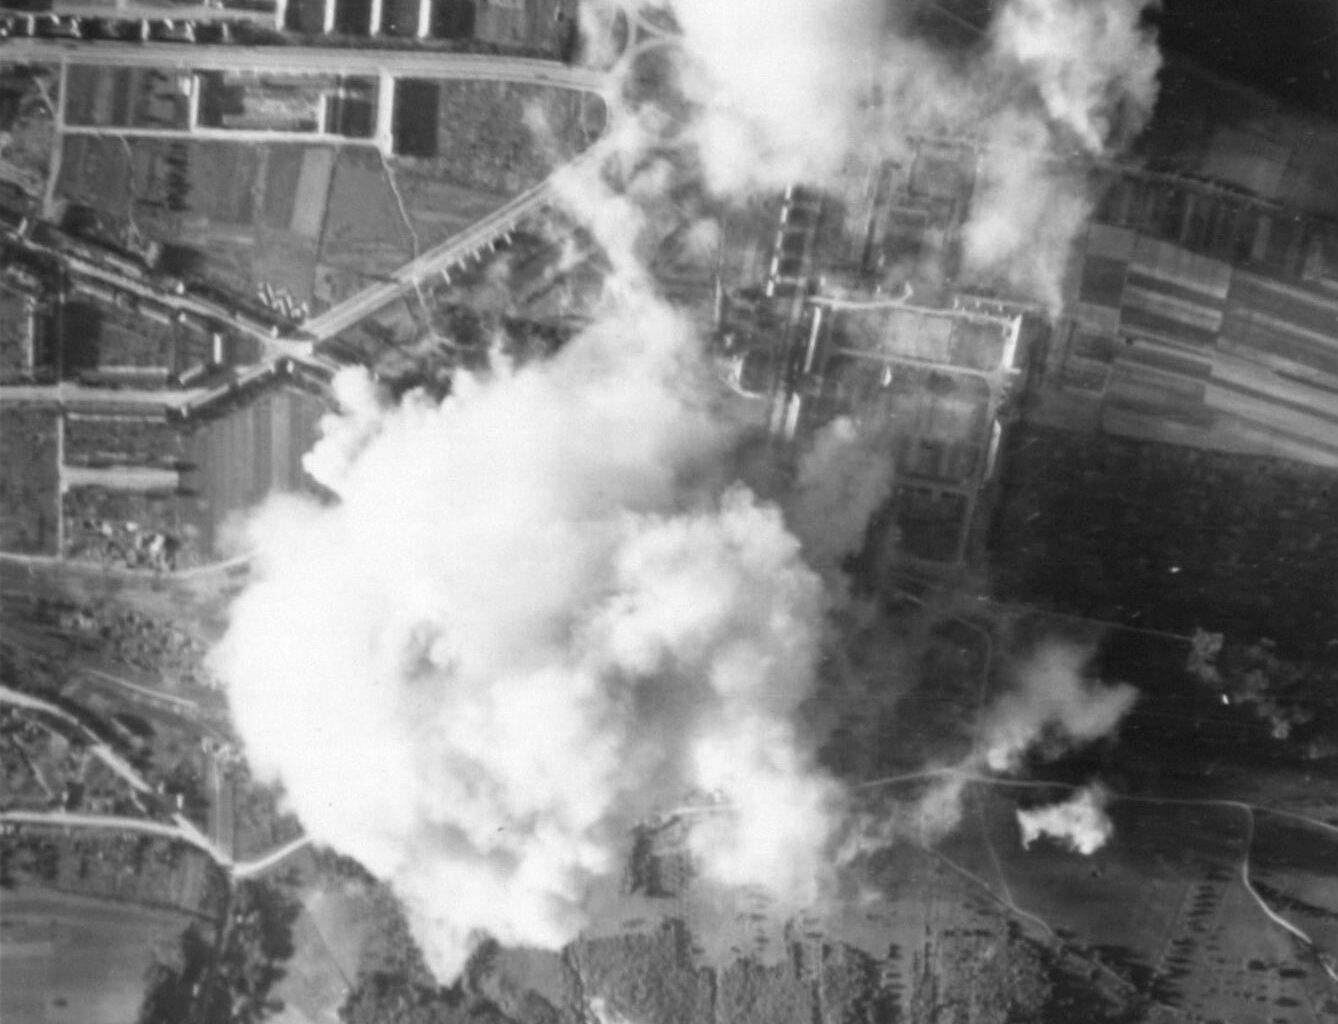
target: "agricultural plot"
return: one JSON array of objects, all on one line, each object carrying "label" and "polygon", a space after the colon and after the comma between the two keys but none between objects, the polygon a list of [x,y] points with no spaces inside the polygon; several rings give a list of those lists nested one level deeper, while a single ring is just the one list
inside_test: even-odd
[{"label": "agricultural plot", "polygon": [[56,68],[48,65],[9,65],[0,69],[0,180],[16,187],[33,203],[40,203],[45,192],[55,145],[55,110],[59,100],[59,80]]},{"label": "agricultural plot", "polygon": [[93,1021],[134,1021],[143,996],[146,974],[154,963],[171,960],[189,919],[177,912],[109,903],[86,897],[27,886],[4,893],[4,916],[0,923],[0,955],[4,962],[4,984],[0,986],[0,1017],[5,1020],[71,1024]]},{"label": "agricultural plot", "polygon": [[[534,186],[589,145],[603,130],[605,114],[602,99],[591,94],[531,85],[461,80],[437,83],[418,81],[404,83],[413,94],[413,109],[396,110],[396,150],[414,172],[507,198]],[[426,118],[426,109],[435,109],[435,118]]]},{"label": "agricultural plot", "polygon": [[73,65],[68,69],[67,80],[66,122],[71,125],[84,126],[137,127],[186,129],[189,118],[188,76],[150,68],[121,68],[101,66]]},{"label": "agricultural plot", "polygon": [[334,151],[328,148],[227,142],[148,139],[109,139],[92,136],[72,136],[66,140],[57,195],[96,208],[113,235],[135,229],[151,238],[180,246],[192,254],[189,274],[249,297],[264,284],[301,302],[311,298],[317,246],[334,164]]},{"label": "agricultural plot", "polygon": [[164,383],[175,362],[174,328],[170,323],[124,312],[110,303],[75,291],[76,298],[65,306],[62,317],[64,366],[67,377],[74,377],[85,371],[134,372],[137,386],[147,386],[153,373],[162,374],[157,383]]},{"label": "agricultural plot", "polygon": [[57,549],[59,502],[57,413],[52,410],[16,407],[0,408],[0,509],[0,551],[34,555],[54,555]]},{"label": "agricultural plot", "polygon": [[0,382],[19,383],[32,380],[49,361],[45,339],[45,316],[40,310],[37,300],[19,289],[11,289],[0,279]]},{"label": "agricultural plot", "polygon": [[10,827],[6,837],[7,873],[18,884],[30,884],[76,895],[181,912],[213,922],[222,914],[226,894],[226,879],[205,852],[176,840],[163,837],[98,830],[72,831],[61,826],[27,824]]},{"label": "agricultural plot", "polygon": [[359,886],[332,882],[306,891],[301,898],[302,910],[293,924],[294,954],[287,964],[285,973],[273,993],[298,1020],[318,1024],[336,1019],[338,1010],[349,992],[350,980],[356,977],[362,950],[370,926],[366,917],[370,912],[368,899]]},{"label": "agricultural plot", "polygon": [[193,468],[183,474],[182,512],[201,557],[219,557],[231,551],[240,539],[238,532],[245,514],[271,493],[305,490],[314,486],[301,468],[301,457],[310,449],[318,436],[317,425],[326,408],[322,400],[293,388],[267,390],[215,419],[203,423],[191,434],[187,446],[187,461]]},{"label": "agricultural plot", "polygon": [[123,415],[101,415],[70,413],[66,415],[64,457],[65,465],[94,467],[124,465],[172,468],[179,466],[186,459],[185,440],[179,427],[159,418]]},{"label": "agricultural plot", "polygon": [[411,259],[425,240],[415,238],[415,226],[398,203],[392,178],[393,169],[382,162],[377,152],[349,147],[342,149],[335,162],[329,192],[328,215],[321,238],[314,296],[318,307],[333,305],[368,285],[386,278],[391,272]]}]

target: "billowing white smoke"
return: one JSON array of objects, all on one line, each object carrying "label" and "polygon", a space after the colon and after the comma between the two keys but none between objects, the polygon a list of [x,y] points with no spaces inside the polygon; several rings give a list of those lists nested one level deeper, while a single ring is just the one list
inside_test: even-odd
[{"label": "billowing white smoke", "polygon": [[694,132],[703,156],[708,185],[717,192],[736,195],[760,188],[780,188],[798,181],[823,181],[839,168],[851,148],[862,98],[867,96],[878,70],[878,41],[885,25],[881,5],[867,0],[673,0],[669,5],[681,29],[687,58],[685,91],[703,110]]},{"label": "billowing white smoke", "polygon": [[558,947],[579,930],[584,882],[609,870],[630,821],[691,791],[719,795],[734,808],[694,833],[695,852],[709,877],[764,885],[784,897],[803,897],[816,880],[838,795],[796,739],[791,716],[809,690],[824,597],[777,511],[742,489],[700,494],[687,482],[725,439],[692,397],[687,329],[667,309],[654,303],[617,309],[550,362],[485,377],[459,377],[453,396],[438,405],[418,396],[388,407],[357,370],[338,376],[343,413],[329,418],[307,466],[340,500],[328,506],[293,500],[269,505],[252,524],[257,577],[233,607],[229,632],[214,657],[252,764],[263,777],[278,778],[312,838],[352,855],[402,893],[433,968],[445,979],[457,974],[477,930],[506,942]]},{"label": "billowing white smoke", "polygon": [[881,808],[857,822],[847,839],[846,856],[903,838],[933,844],[955,830],[961,822],[966,789],[970,783],[987,781],[982,773],[1012,774],[1020,770],[1029,754],[1050,759],[1113,736],[1138,697],[1137,689],[1125,683],[1109,686],[1088,678],[1084,671],[1092,653],[1084,647],[1051,640],[1014,669],[1015,686],[995,699],[981,716],[974,748],[959,764],[929,773],[929,786],[914,800]]},{"label": "billowing white smoke", "polygon": [[968,278],[1004,283],[1052,308],[1058,307],[1068,249],[1092,210],[1083,170],[1067,166],[1075,156],[1100,157],[1122,148],[1145,123],[1155,104],[1160,57],[1153,36],[1140,22],[1145,0],[1006,0],[987,32],[983,47],[966,63],[950,60],[928,43],[896,34],[897,7],[877,0],[667,0],[682,31],[684,89],[701,110],[692,130],[709,184],[720,193],[738,195],[801,181],[824,182],[855,153],[882,159],[906,155],[908,137],[917,134],[967,139],[982,147],[976,185],[963,234],[963,269]]},{"label": "billowing white smoke", "polygon": [[1145,0],[1007,0],[991,28],[995,78],[1002,83],[1023,81],[1040,95],[1041,111],[1014,96],[1007,107],[993,111],[985,121],[984,140],[986,148],[964,233],[964,262],[967,275],[998,278],[1056,310],[1060,304],[1062,279],[1071,244],[1091,213],[1092,197],[1070,158],[1081,153],[1094,158],[1123,147],[1143,127],[1155,104],[1160,56],[1153,38],[1140,22]]},{"label": "billowing white smoke", "polygon": [[1100,154],[1112,141],[1123,142],[1129,133],[1138,131],[1155,103],[1160,56],[1140,21],[1148,0],[1007,0],[993,25],[994,48],[1003,60],[1016,62],[1036,85],[1050,119],[1071,132],[1089,153]]},{"label": "billowing white smoke", "polygon": [[[610,871],[628,823],[692,790],[716,796],[732,808],[693,833],[694,852],[708,875],[803,899],[816,878],[842,797],[795,733],[794,712],[810,691],[824,604],[823,586],[778,512],[742,489],[706,485],[729,440],[699,397],[695,337],[653,294],[638,243],[644,208],[665,199],[670,163],[650,160],[654,118],[612,113],[605,149],[625,158],[618,188],[586,172],[569,174],[559,192],[609,256],[613,278],[602,318],[549,362],[457,379],[446,402],[412,396],[388,406],[368,379],[350,371],[335,383],[343,407],[306,465],[338,500],[326,505],[292,499],[270,503],[250,527],[256,570],[214,659],[254,768],[281,783],[311,836],[359,859],[401,892],[431,964],[443,980],[457,974],[476,932],[553,949],[577,934],[588,877]],[[896,69],[863,59],[882,16],[873,2],[674,0],[695,75],[687,86],[706,111],[696,130],[708,183],[726,193],[830,172],[849,151],[867,65],[894,99],[894,124],[922,98],[935,125],[980,114],[979,91],[909,44]],[[1000,756],[1007,767],[1049,721],[1074,740],[1090,739],[1109,715],[1084,716],[1069,704],[1093,694],[1042,688],[1001,714]],[[832,550],[814,552],[815,563],[829,562],[861,529],[855,515],[834,525]],[[866,508],[885,486],[865,479],[855,499]],[[924,82],[957,81],[960,94],[937,96]],[[1005,208],[1020,183],[994,197]]]},{"label": "billowing white smoke", "polygon": [[1084,746],[1113,734],[1138,697],[1137,689],[1127,684],[1106,685],[1088,678],[1083,674],[1091,652],[1071,644],[1051,642],[1044,645],[1016,671],[1017,686],[997,699],[984,717],[979,753],[990,770],[998,772],[1016,771],[1027,752],[1049,742],[1051,754]]},{"label": "billowing white smoke", "polygon": [[1075,852],[1089,856],[1102,848],[1113,834],[1114,826],[1106,811],[1109,800],[1109,793],[1097,783],[1078,790],[1069,800],[1060,803],[1017,812],[1023,847],[1028,848],[1042,836],[1053,838]]}]

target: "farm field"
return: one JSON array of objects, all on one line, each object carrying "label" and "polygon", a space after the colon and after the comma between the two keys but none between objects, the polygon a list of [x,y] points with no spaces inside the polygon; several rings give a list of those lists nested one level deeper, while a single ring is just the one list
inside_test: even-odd
[{"label": "farm field", "polygon": [[437,82],[411,79],[400,86],[406,95],[396,109],[396,161],[419,174],[508,198],[538,184],[556,168],[580,153],[603,131],[605,114],[603,100],[592,94],[533,85],[462,80]]},{"label": "farm field", "polygon": [[419,245],[434,245],[436,240],[415,238],[416,225],[400,207],[391,175],[395,170],[370,149],[347,147],[338,152],[333,169],[326,222],[320,241],[314,297],[318,308],[333,305],[366,286],[385,278],[395,269],[412,259]]},{"label": "farm field", "polygon": [[318,421],[325,411],[325,402],[309,393],[290,388],[264,390],[248,401],[194,428],[188,440],[186,460],[193,468],[182,474],[183,494],[178,498],[183,518],[193,532],[198,551],[207,558],[223,557],[234,549],[243,515],[269,494],[310,489],[313,485],[302,469],[301,458],[316,442]]},{"label": "farm field", "polygon": [[0,936],[0,954],[4,962],[4,982],[0,987],[0,1019],[39,1024],[84,1024],[95,1021],[134,1021],[143,995],[146,972],[155,961],[171,959],[190,918],[171,911],[129,906],[23,885],[4,894]]},{"label": "farm field", "polygon": [[124,126],[187,129],[190,101],[182,77],[152,68],[120,68],[100,66],[72,65],[68,69],[65,117],[69,125]]},{"label": "farm field", "polygon": [[153,139],[109,139],[92,136],[73,136],[67,139],[57,187],[58,196],[97,208],[104,227],[114,238],[134,229],[154,239],[188,248],[194,265],[187,273],[250,297],[263,283],[300,301],[310,300],[317,248],[334,162],[334,150],[328,147]]},{"label": "farm field", "polygon": [[55,555],[57,547],[59,504],[58,481],[58,416],[54,410],[17,407],[0,409],[0,520],[0,551],[33,555]]},{"label": "farm field", "polygon": [[6,141],[0,149],[0,181],[13,187],[18,193],[6,195],[6,189],[0,189],[5,205],[18,208],[21,195],[29,206],[40,206],[44,197],[55,145],[54,112],[59,99],[59,76],[55,66],[30,64],[0,66],[0,123],[0,130]]},{"label": "farm field", "polygon": [[124,465],[175,467],[185,459],[185,443],[180,428],[160,418],[70,413],[66,415],[64,459],[66,466],[91,466]]},{"label": "farm field", "polygon": [[72,830],[58,825],[28,824],[6,827],[7,873],[16,883],[34,885],[84,897],[95,897],[119,904],[160,908],[190,915],[204,921],[213,921],[222,913],[226,883],[214,862],[201,850],[174,839],[139,833],[127,833],[110,830]]},{"label": "farm field", "polygon": [[285,974],[275,987],[275,997],[282,1000],[293,1024],[326,1024],[337,1019],[337,1012],[349,992],[351,980],[356,977],[370,924],[366,917],[373,912],[369,898],[358,884],[327,880],[305,888],[300,896],[301,910],[293,925],[294,956],[287,962]]}]

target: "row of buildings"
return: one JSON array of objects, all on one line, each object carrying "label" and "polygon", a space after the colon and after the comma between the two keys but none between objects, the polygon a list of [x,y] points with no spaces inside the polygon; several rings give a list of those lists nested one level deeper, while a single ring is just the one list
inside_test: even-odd
[{"label": "row of buildings", "polygon": [[274,41],[257,33],[290,33],[308,36],[382,37],[425,40],[470,40],[493,46],[561,50],[574,44],[576,17],[561,0],[228,0],[172,2],[165,0],[40,0],[0,7],[0,20],[5,32],[13,35],[196,43],[250,43]]}]

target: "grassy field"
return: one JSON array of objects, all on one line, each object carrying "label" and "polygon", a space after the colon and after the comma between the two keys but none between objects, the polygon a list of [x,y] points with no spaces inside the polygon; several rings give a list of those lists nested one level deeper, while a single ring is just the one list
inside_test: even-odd
[{"label": "grassy field", "polygon": [[39,1024],[86,1024],[93,1021],[134,1021],[143,995],[146,973],[155,960],[170,959],[189,920],[175,912],[114,904],[80,896],[25,886],[4,893],[4,913],[0,923],[0,956],[4,964],[4,982],[0,987],[0,1019]]},{"label": "grassy field", "polygon": [[321,239],[314,295],[318,306],[333,305],[364,287],[383,279],[392,271],[410,260],[415,252],[414,236],[396,199],[388,169],[374,151],[349,147],[340,151],[333,170],[327,218]]},{"label": "grassy field", "polygon": [[286,966],[285,975],[275,988],[275,996],[284,1002],[287,1011],[299,1021],[321,1024],[334,1019],[356,976],[363,946],[369,929],[370,902],[364,887],[328,879],[306,889],[301,898],[302,910],[293,925],[293,940],[296,951]]},{"label": "grassy field", "polygon": [[54,555],[57,547],[58,486],[57,415],[54,411],[15,407],[0,409],[0,494],[0,552]]}]

